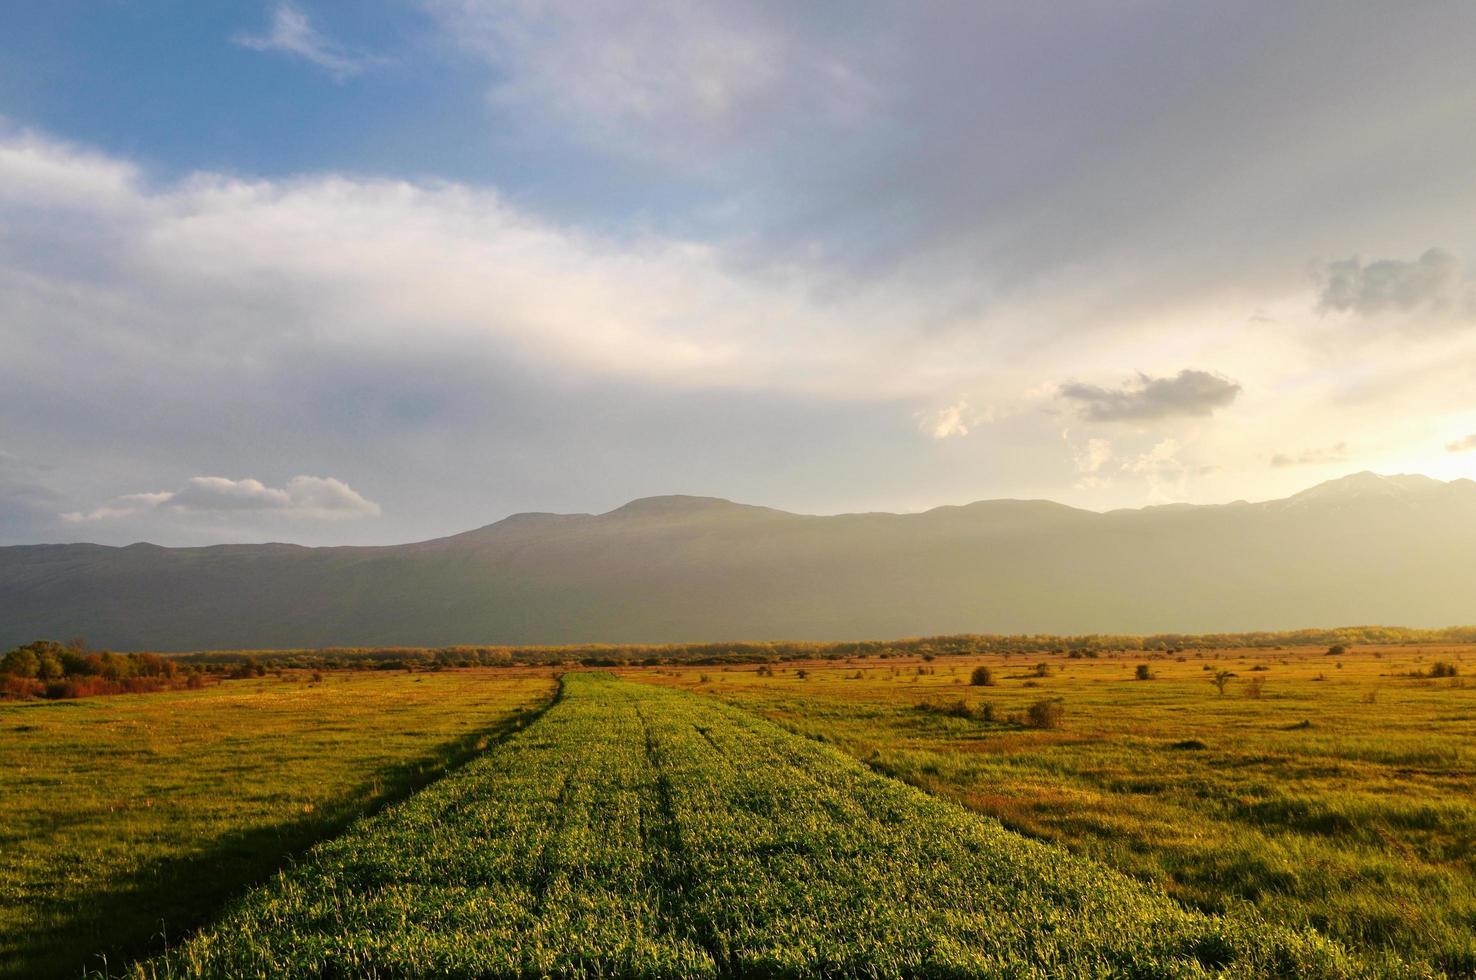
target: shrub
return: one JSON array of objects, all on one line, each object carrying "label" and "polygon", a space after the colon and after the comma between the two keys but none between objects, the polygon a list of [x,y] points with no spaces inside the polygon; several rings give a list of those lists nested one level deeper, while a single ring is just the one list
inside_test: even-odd
[{"label": "shrub", "polygon": [[983,664],[974,668],[971,674],[970,683],[973,686],[995,686],[995,681],[991,669]]},{"label": "shrub", "polygon": [[33,679],[10,674],[0,674],[0,697],[23,699],[37,697],[44,691],[44,687],[40,682]]},{"label": "shrub", "polygon": [[1060,699],[1045,699],[1034,703],[1027,710],[1024,724],[1028,727],[1038,729],[1054,729],[1059,727],[1064,717],[1064,709]]},{"label": "shrub", "polygon": [[1436,661],[1431,666],[1427,675],[1433,678],[1450,677],[1454,677],[1458,675],[1458,669],[1455,664],[1443,661]]},{"label": "shrub", "polygon": [[1347,650],[1346,646],[1342,644],[1334,644],[1328,648],[1325,655],[1330,656],[1342,656],[1346,654]]},{"label": "shrub", "polygon": [[1140,681],[1146,681],[1152,679],[1152,674],[1149,665],[1145,663],[1137,665],[1135,672],[1135,678]]},{"label": "shrub", "polygon": [[917,710],[953,717],[992,723],[996,717],[994,705],[985,701],[973,707],[961,697],[952,701],[939,703],[933,702],[923,702],[916,705]]},{"label": "shrub", "polygon": [[1048,663],[1039,663],[1035,665],[1034,671],[1034,675],[1039,678],[1044,678],[1049,676],[1050,669]]}]

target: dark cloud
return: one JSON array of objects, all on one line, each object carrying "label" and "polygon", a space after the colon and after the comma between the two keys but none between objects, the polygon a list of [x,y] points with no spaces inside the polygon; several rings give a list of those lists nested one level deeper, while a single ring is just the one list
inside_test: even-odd
[{"label": "dark cloud", "polygon": [[11,453],[0,451],[0,544],[36,540],[55,520],[57,510],[65,504],[65,497],[46,483],[44,468],[26,462]]},{"label": "dark cloud", "polygon": [[1077,403],[1082,416],[1091,421],[1139,421],[1188,416],[1207,416],[1233,402],[1243,390],[1239,384],[1215,373],[1185,368],[1175,376],[1155,378],[1145,374],[1117,389],[1078,383],[1067,383],[1060,388],[1060,395]]},{"label": "dark cloud", "polygon": [[[1460,229],[1461,209],[1435,214],[1410,204],[1428,188],[1465,186],[1476,134],[1451,125],[1476,89],[1476,67],[1461,42],[1476,26],[1476,9],[1446,4],[1419,17],[1367,8],[1350,20],[1333,0],[1300,4],[984,4],[953,0],[919,6],[875,3],[696,5],[634,0],[606,10],[474,0],[432,0],[428,5],[453,36],[490,64],[497,126],[567,149],[559,187],[582,182],[604,189],[616,167],[685,200],[708,198],[716,207],[676,218],[737,246],[747,260],[790,269],[796,262],[869,279],[883,269],[939,278],[962,271],[981,294],[1093,260],[1133,270],[1144,257],[1174,263],[1177,275],[1154,275],[1152,288],[1165,293],[1233,275],[1283,277],[1321,249],[1384,218]],[[1340,22],[1339,45],[1324,44],[1329,17]],[[608,194],[591,193],[596,209],[611,207]],[[1368,138],[1397,128],[1400,139]]]},{"label": "dark cloud", "polygon": [[1314,449],[1306,449],[1296,453],[1276,453],[1271,457],[1270,466],[1277,468],[1282,468],[1295,466],[1345,462],[1348,458],[1348,449],[1346,443],[1340,442],[1333,446]]},{"label": "dark cloud", "polygon": [[1329,263],[1320,270],[1321,288],[1320,306],[1326,312],[1349,312],[1367,316],[1389,313],[1436,312],[1469,312],[1473,309],[1471,285],[1459,258],[1444,249],[1430,248],[1414,261],[1386,259],[1365,263],[1357,257]]}]

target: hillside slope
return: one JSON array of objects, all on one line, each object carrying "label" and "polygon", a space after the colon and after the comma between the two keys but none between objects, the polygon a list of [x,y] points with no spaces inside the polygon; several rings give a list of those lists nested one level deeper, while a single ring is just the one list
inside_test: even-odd
[{"label": "hillside slope", "polygon": [[401,546],[314,549],[280,544],[171,549],[152,546],[43,545],[0,548],[0,645],[75,634],[116,650],[473,643],[650,642],[778,638],[835,639],[968,632],[1131,632],[1271,629],[1370,622],[1435,626],[1476,620],[1476,483],[1364,474],[1323,484],[1284,500],[1211,506],[1173,506],[1098,514],[1044,501],[994,500],[911,515],[869,514],[811,517],[708,498],[650,497],[601,515],[522,514],[461,535]]}]

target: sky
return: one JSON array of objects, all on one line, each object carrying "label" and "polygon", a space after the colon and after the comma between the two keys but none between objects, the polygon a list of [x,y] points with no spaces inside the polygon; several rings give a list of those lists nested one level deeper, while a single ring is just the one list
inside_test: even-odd
[{"label": "sky", "polygon": [[1476,478],[1476,4],[1465,2],[1150,2],[731,3],[436,0],[200,3],[184,0],[13,0],[0,46],[0,542],[388,544],[455,533],[522,511],[603,512],[639,496],[690,492],[803,512],[911,511],[996,497],[1047,498],[1090,509],[1274,498],[1356,470]]}]

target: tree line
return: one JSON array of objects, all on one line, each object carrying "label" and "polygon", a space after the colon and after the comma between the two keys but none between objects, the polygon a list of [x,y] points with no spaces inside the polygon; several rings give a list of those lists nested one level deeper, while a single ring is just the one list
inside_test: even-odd
[{"label": "tree line", "polygon": [[1326,646],[1476,643],[1476,626],[1429,629],[1377,626],[1360,626],[1325,629],[1196,634],[968,634],[867,641],[774,641],[674,644],[476,645],[436,647],[336,647],[308,649],[209,651],[176,654],[92,652],[78,639],[67,644],[45,639],[14,649],[0,658],[0,694],[16,697],[69,697],[200,685],[211,679],[257,676],[270,671],[298,669],[427,670],[464,667],[712,665],[867,658],[1058,654],[1080,657],[1141,653],[1175,653],[1198,649],[1264,649],[1293,646]]}]

